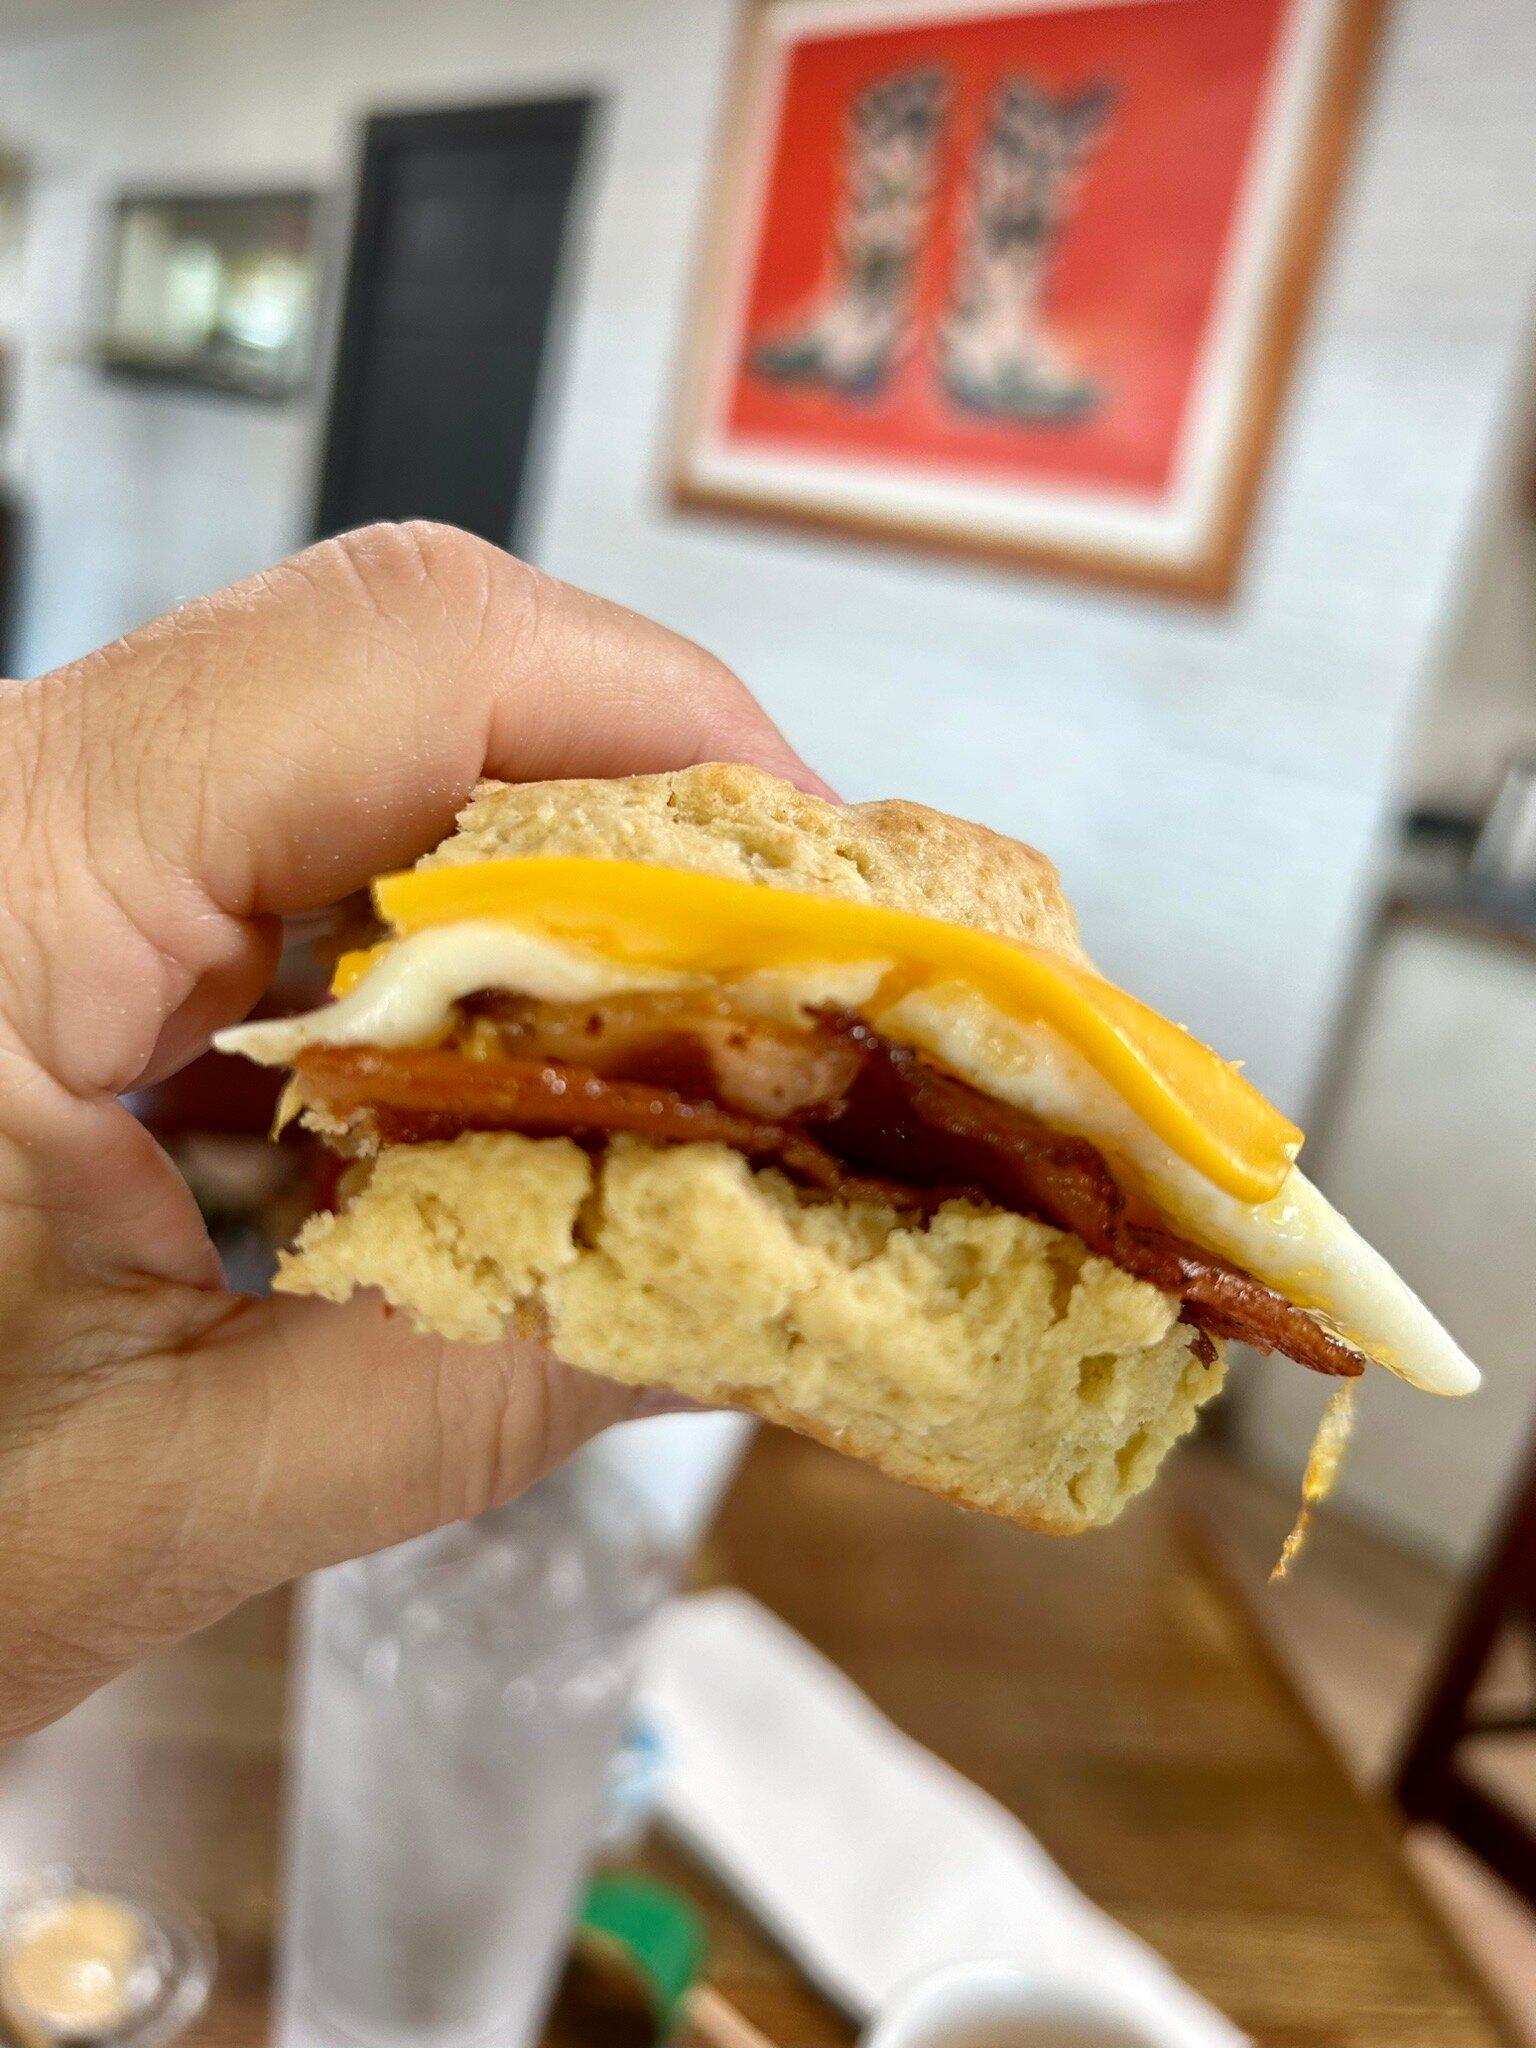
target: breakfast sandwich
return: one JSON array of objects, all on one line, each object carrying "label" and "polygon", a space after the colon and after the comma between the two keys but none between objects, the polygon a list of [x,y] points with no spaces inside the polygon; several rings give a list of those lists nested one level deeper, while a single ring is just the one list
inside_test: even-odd
[{"label": "breakfast sandwich", "polygon": [[292,1071],[283,1105],[347,1160],[335,1209],[310,1218],[280,1265],[278,1288],[337,1300],[373,1287],[427,1330],[472,1343],[535,1332],[572,1366],[761,1413],[949,1497],[1045,1530],[1074,1531],[1110,1520],[1220,1387],[1234,1339],[1345,1383],[1374,1363],[1441,1395],[1471,1392],[1478,1372],[1415,1296],[1298,1171],[1302,1133],[1221,1057],[1093,971],[1051,863],[1030,847],[910,802],[834,806],[754,769],[715,765],[628,779],[481,786],[440,848],[373,888],[382,937],[340,959],[327,1007],[221,1033],[219,1046]]}]

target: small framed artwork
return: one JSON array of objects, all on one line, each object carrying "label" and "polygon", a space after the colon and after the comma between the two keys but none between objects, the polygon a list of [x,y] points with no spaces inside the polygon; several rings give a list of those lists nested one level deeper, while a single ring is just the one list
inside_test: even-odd
[{"label": "small framed artwork", "polygon": [[1022,0],[987,8],[952,0],[756,0],[750,12],[688,351],[673,480],[677,502],[986,555],[1213,601],[1231,590],[1372,45],[1379,0]]},{"label": "small framed artwork", "polygon": [[119,199],[114,215],[108,303],[100,351],[103,368],[112,375],[271,401],[287,400],[304,387],[311,363],[319,279],[316,194],[306,191],[217,192],[130,192]]}]

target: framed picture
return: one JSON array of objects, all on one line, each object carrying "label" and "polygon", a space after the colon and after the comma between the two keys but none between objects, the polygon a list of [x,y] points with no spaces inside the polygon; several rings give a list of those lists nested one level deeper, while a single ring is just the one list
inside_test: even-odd
[{"label": "framed picture", "polygon": [[284,400],[302,388],[311,363],[320,263],[316,245],[317,195],[306,191],[128,193],[116,203],[101,359],[108,373],[266,400]]},{"label": "framed picture", "polygon": [[750,13],[688,356],[673,481],[676,501],[1002,558],[1214,601],[1232,587],[1372,42],[1378,0],[1022,0],[987,8],[951,0],[759,0]]}]

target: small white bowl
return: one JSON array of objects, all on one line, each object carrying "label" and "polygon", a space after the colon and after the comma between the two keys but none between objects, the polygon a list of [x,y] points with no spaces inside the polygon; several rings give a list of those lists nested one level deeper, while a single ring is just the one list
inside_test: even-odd
[{"label": "small white bowl", "polygon": [[[166,1889],[141,1878],[60,1864],[19,1877],[0,1891],[0,2034],[26,2041],[109,2040],[117,2048],[165,2048],[188,2030],[204,2010],[214,1978],[217,1959],[212,1934],[200,1916]],[[23,1998],[14,1974],[15,1948],[28,1929],[65,1912],[76,1899],[119,1909],[129,1930],[136,1930],[141,1946],[131,1959],[118,2010],[95,2026],[54,2009],[37,2009]],[[65,1990],[100,1996],[106,1965],[87,1948],[72,1958],[65,1948]],[[80,1973],[78,1986],[67,1977],[71,1966]]]},{"label": "small white bowl", "polygon": [[1125,2016],[1111,1995],[1050,1989],[1017,1965],[1006,1961],[976,1961],[952,1965],[924,1974],[899,1990],[862,2036],[860,2048],[1168,2048],[1167,2037],[1154,2035]]}]

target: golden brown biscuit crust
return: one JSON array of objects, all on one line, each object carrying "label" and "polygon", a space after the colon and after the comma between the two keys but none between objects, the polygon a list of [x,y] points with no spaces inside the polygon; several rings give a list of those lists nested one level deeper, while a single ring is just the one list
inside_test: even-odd
[{"label": "golden brown biscuit crust", "polygon": [[754,767],[707,763],[681,771],[611,780],[580,779],[521,785],[483,782],[461,815],[458,832],[419,864],[427,866],[536,854],[627,859],[699,871],[922,914],[1048,948],[1080,962],[1086,958],[1054,865],[1037,850],[986,828],[902,799],[837,806]]}]

